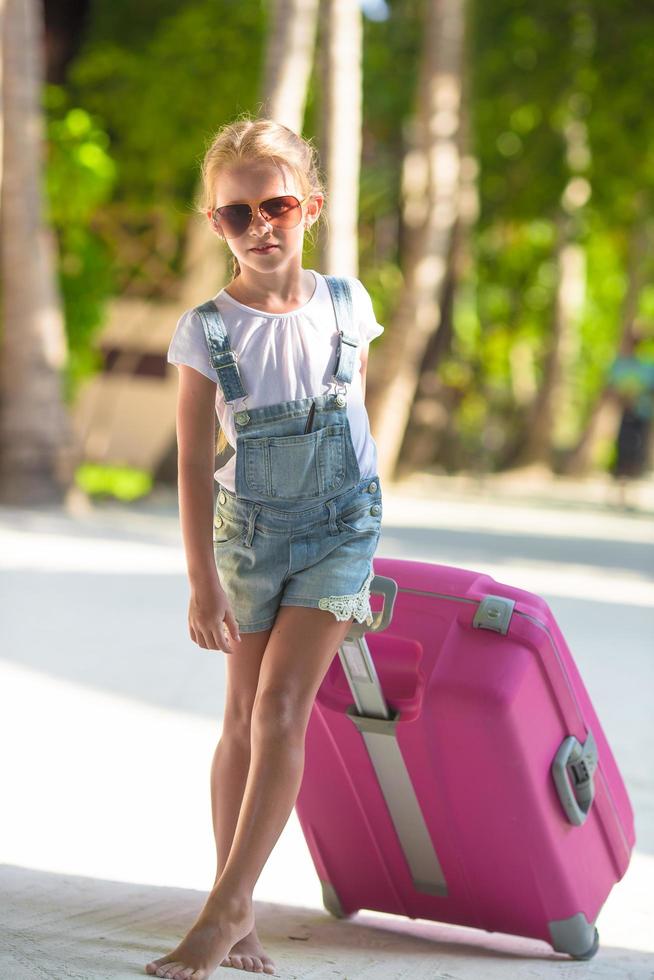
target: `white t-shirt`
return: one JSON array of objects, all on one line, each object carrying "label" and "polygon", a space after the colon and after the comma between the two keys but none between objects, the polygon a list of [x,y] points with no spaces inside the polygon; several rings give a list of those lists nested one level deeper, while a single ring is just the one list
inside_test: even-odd
[{"label": "white t-shirt", "polygon": [[[332,374],[335,369],[338,331],[329,288],[322,274],[310,269],[316,281],[313,296],[302,306],[288,313],[267,313],[237,302],[223,288],[213,297],[223,318],[231,346],[238,358],[238,368],[248,397],[244,407],[252,408],[324,394],[331,389]],[[243,404],[243,399],[226,405],[216,372],[211,362],[201,319],[193,310],[187,310],[179,319],[168,349],[167,358],[169,363],[190,365],[216,383],[216,410],[219,422],[230,445],[236,448],[236,433],[233,420],[233,406],[237,411]],[[347,395],[347,414],[362,480],[377,473],[377,454],[363,398],[359,355]],[[377,323],[370,296],[358,278],[347,277],[350,284],[354,310],[354,324],[359,330],[363,348],[385,328]],[[214,475],[216,480],[234,493],[236,453]]]}]

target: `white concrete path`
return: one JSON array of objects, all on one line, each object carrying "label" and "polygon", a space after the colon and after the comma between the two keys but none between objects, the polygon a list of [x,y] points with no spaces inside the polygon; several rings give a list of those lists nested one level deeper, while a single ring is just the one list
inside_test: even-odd
[{"label": "white concrete path", "polygon": [[[103,507],[75,515],[53,510],[0,509],[0,556],[2,805],[0,809],[0,975],[11,980],[128,978],[143,974],[144,963],[174,947],[203,904],[215,870],[208,793],[209,764],[220,730],[224,691],[224,655],[195,647],[186,632],[187,583],[174,497],[163,493],[144,505]],[[324,911],[318,881],[294,812],[257,884],[254,894],[259,932],[283,977],[322,980],[476,980],[480,978],[653,978],[654,972],[654,733],[652,699],[654,688],[654,498],[644,486],[639,510],[628,513],[611,512],[598,492],[579,485],[517,489],[491,480],[480,494],[471,482],[425,477],[384,490],[384,526],[379,553],[468,566],[545,595],[567,636],[627,783],[636,811],[638,843],[629,871],[612,892],[598,920],[602,949],[591,963],[573,963],[539,942],[368,912],[341,923]],[[169,803],[170,788],[184,803]]]}]

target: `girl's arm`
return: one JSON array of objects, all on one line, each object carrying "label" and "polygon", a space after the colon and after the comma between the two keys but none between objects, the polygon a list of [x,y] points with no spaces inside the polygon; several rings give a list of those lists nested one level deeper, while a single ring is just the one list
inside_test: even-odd
[{"label": "girl's arm", "polygon": [[213,477],[215,466],[216,411],[216,384],[187,364],[179,364],[179,387],[177,397],[177,455],[179,498],[179,513],[191,591],[215,587],[218,577],[213,551]]},{"label": "girl's arm", "polygon": [[217,574],[213,553],[213,477],[215,466],[215,383],[190,366],[180,364],[177,410],[178,474],[180,521],[186,556],[189,580],[192,589],[215,585]]},{"label": "girl's arm", "polygon": [[213,518],[214,506],[213,491],[215,460],[215,409],[216,383],[188,365],[180,364],[177,409],[178,479],[180,522],[186,557],[191,596],[189,611],[189,625],[193,641],[205,648],[233,650],[232,642],[221,633],[223,620],[235,640],[238,636],[238,625],[220,582],[213,552]]},{"label": "girl's arm", "polygon": [[366,379],[369,349],[369,343],[362,346],[360,355],[361,367],[361,375],[363,398],[365,404]]}]

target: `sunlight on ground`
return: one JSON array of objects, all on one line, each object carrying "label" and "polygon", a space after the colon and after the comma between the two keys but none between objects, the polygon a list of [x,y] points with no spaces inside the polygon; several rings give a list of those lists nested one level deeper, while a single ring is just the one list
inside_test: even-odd
[{"label": "sunlight on ground", "polygon": [[618,514],[579,509],[572,504],[565,508],[555,506],[548,508],[511,501],[500,502],[486,500],[480,496],[478,500],[414,497],[384,491],[384,510],[383,521],[399,527],[474,529],[487,533],[504,532],[540,537],[550,536],[654,543],[654,522],[645,516],[628,517]]},{"label": "sunlight on ground", "polygon": [[[527,507],[408,499],[386,494],[379,554],[416,559],[415,542],[403,538],[404,532],[419,531],[421,548],[425,548],[425,531],[442,529],[555,538],[561,541],[561,556],[553,555],[552,559],[522,558],[503,557],[499,553],[494,560],[457,561],[451,544],[437,546],[421,560],[470,567],[507,584],[519,582],[521,588],[538,593],[629,605],[654,606],[654,582],[651,575],[623,568],[616,568],[570,561],[570,548],[574,557],[574,538],[615,542],[616,550],[622,542],[644,544],[654,541],[654,522],[626,520],[618,516],[541,510]],[[156,527],[165,537],[158,542],[121,540],[119,525],[115,536],[100,533],[86,525],[82,535],[33,528],[22,531],[0,526],[0,569],[48,572],[100,572],[107,575],[173,575],[186,574],[186,565],[176,517],[148,519],[141,530]]]},{"label": "sunlight on ground", "polygon": [[[210,813],[209,774],[211,759],[220,734],[221,720],[214,722],[184,712],[162,708],[49,676],[36,670],[0,661],[0,687],[5,695],[0,727],[5,750],[4,783],[14,788],[16,805],[0,810],[0,861],[34,868],[131,882],[203,889],[210,888],[216,868]],[[321,892],[294,812],[284,841],[277,842],[277,872],[268,866],[259,880],[255,897],[297,904],[321,905]]]},{"label": "sunlight on ground", "polygon": [[112,537],[102,537],[98,535],[79,537],[64,533],[46,532],[35,533],[9,530],[5,527],[0,529],[0,570],[32,570],[46,572],[74,572],[87,571],[121,575],[127,572],[134,574],[178,574],[187,570],[181,545],[128,541]]}]

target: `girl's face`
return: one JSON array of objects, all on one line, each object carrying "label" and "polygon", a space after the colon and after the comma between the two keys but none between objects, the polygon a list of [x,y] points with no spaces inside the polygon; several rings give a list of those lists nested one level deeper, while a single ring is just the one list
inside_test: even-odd
[{"label": "girl's face", "polygon": [[[324,200],[319,193],[305,201],[297,213],[298,224],[291,228],[277,227],[269,223],[258,210],[258,205],[264,201],[285,195],[294,195],[300,202],[304,196],[291,171],[267,161],[258,161],[243,164],[221,171],[214,196],[214,208],[226,205],[248,203],[253,211],[253,218],[248,228],[239,236],[226,239],[228,246],[238,260],[241,269],[248,267],[257,272],[269,272],[278,270],[296,257],[301,260],[302,250],[305,231],[318,217]],[[265,251],[252,250],[267,245],[274,246]],[[211,222],[211,211],[207,211],[207,216]],[[224,236],[212,227],[220,237]]]}]

